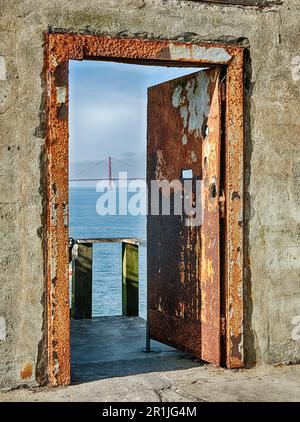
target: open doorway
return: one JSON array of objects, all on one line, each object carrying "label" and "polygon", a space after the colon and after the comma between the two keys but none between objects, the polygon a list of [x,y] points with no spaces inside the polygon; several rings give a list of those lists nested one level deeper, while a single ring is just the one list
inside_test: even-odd
[{"label": "open doorway", "polygon": [[[150,352],[146,354],[147,284],[147,196],[146,179],[147,157],[147,94],[148,88],[197,72],[198,68],[152,66],[98,61],[70,61],[69,66],[69,219],[70,257],[71,371],[71,380],[77,382],[127,374],[148,372],[154,369],[167,370],[189,367],[199,364],[197,360],[161,343],[152,342]],[[126,259],[131,279],[131,287],[124,287]],[[126,177],[127,187],[123,186]]]},{"label": "open doorway", "polygon": [[[45,63],[45,77],[47,84],[47,202],[45,255],[47,287],[48,367],[50,385],[70,384],[70,325],[68,261],[69,257],[68,207],[69,203],[68,187],[69,101],[69,61],[89,59],[136,64],[207,68],[202,71],[157,85],[148,92],[151,105],[148,109],[147,186],[153,178],[161,180],[168,171],[175,171],[181,181],[193,182],[199,179],[197,162],[201,159],[201,171],[204,175],[204,224],[197,236],[201,233],[201,243],[197,242],[187,234],[178,238],[178,229],[182,222],[176,219],[166,227],[164,218],[155,222],[157,214],[151,212],[147,241],[148,298],[147,307],[150,338],[192,353],[205,361],[217,364],[223,363],[227,368],[237,368],[243,366],[243,144],[244,137],[243,92],[243,48],[233,45],[218,45],[214,43],[194,43],[106,37],[90,35],[52,33],[47,35]],[[186,116],[191,112],[189,105],[193,109],[207,107],[201,127],[196,128],[197,136],[192,136],[194,120]],[[198,286],[193,282],[193,290],[197,289],[196,302],[190,288],[185,289],[182,281],[192,273],[200,275]],[[172,286],[173,277],[168,277],[167,288],[162,288],[163,275],[169,274],[169,268],[180,285],[180,296]],[[186,155],[183,151],[184,146],[194,145],[200,138],[205,142],[197,142],[201,149],[194,148]],[[179,148],[174,142],[182,128],[192,129],[186,140],[187,133],[181,132]],[[195,202],[190,186],[186,192],[188,204]],[[187,324],[194,314],[195,304],[197,311],[197,324]],[[166,145],[161,144],[162,134],[171,134]],[[177,239],[177,250],[172,247],[173,233]],[[189,162],[178,167],[177,165],[186,156]],[[182,306],[181,294],[187,301],[189,306]],[[183,215],[183,222],[190,218],[190,213]],[[222,185],[218,184],[218,171],[222,181]],[[174,267],[174,256],[180,258]],[[214,159],[222,157],[223,164]],[[190,271],[190,262],[196,271]],[[170,195],[176,196],[174,187]],[[164,190],[158,189],[160,196]],[[214,253],[220,249],[221,255]],[[157,267],[157,261],[163,265]],[[90,249],[86,256],[91,256]],[[172,254],[172,261],[167,259]]]}]

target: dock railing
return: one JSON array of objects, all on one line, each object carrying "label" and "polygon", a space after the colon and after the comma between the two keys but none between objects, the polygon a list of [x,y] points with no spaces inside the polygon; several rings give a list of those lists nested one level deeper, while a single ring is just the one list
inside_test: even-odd
[{"label": "dock railing", "polygon": [[145,240],[137,238],[86,238],[76,239],[70,238],[69,245],[69,256],[72,263],[72,287],[71,310],[71,318],[78,319],[88,319],[92,318],[92,294],[93,272],[93,245],[96,243],[122,243],[121,257],[122,267],[122,275],[121,279],[122,287],[122,316],[138,316],[139,312],[139,246],[146,246]]}]

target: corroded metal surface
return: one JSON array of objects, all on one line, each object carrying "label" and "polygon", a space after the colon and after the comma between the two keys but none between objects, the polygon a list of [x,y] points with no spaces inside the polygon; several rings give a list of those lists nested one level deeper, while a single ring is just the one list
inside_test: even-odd
[{"label": "corroded metal surface", "polygon": [[70,350],[69,307],[68,264],[68,184],[68,60],[58,62],[51,53],[48,57],[47,80],[48,110],[48,167],[49,171],[48,178],[48,233],[47,244],[48,266],[48,374],[49,382],[53,385],[66,385],[70,383]]},{"label": "corroded metal surface", "polygon": [[[102,60],[108,59],[120,61],[170,65],[194,66],[202,64],[224,65],[228,66],[226,156],[228,171],[226,175],[226,218],[227,224],[226,239],[226,284],[227,310],[226,321],[227,343],[227,367],[239,367],[243,364],[242,345],[242,306],[243,230],[242,225],[243,169],[243,50],[239,47],[205,43],[196,44],[164,41],[112,38],[101,36],[53,33],[47,35],[46,52],[47,109],[48,198],[47,207],[47,246],[46,250],[48,298],[48,364],[49,382],[53,385],[61,385],[70,383],[69,310],[68,267],[68,65],[69,60],[97,59]],[[196,259],[199,241],[193,237],[188,241],[197,247],[189,252],[192,260]],[[181,270],[181,277],[186,277],[185,273]],[[183,308],[177,310],[184,314]]]},{"label": "corroded metal surface", "polygon": [[81,60],[90,58],[97,59],[109,58],[133,60],[150,60],[186,62],[190,63],[205,64],[211,63],[218,64],[227,64],[231,59],[236,47],[227,46],[216,44],[211,45],[174,42],[131,39],[111,38],[100,36],[84,35],[62,34],[49,34],[50,41],[49,50],[51,59],[58,65],[64,63],[68,60]]},{"label": "corroded metal surface", "polygon": [[[204,204],[201,192],[183,190],[185,195],[201,203],[204,208],[204,222],[200,225],[191,226],[186,224],[187,215],[148,215],[148,311],[149,333],[150,337],[189,352],[200,358],[216,364],[220,363],[220,322],[219,255],[219,212],[218,195],[219,173],[220,109],[219,92],[219,68],[214,68],[173,80],[148,89],[148,168],[147,177],[149,189],[152,180],[167,181],[179,180],[183,183],[182,170],[192,171],[194,183],[203,179],[204,183]],[[167,189],[162,189],[162,195],[174,200],[174,193]]]},{"label": "corroded metal surface", "polygon": [[244,358],[243,349],[243,175],[244,171],[243,160],[244,118],[243,104],[244,104],[243,76],[244,56],[241,48],[234,57],[227,69],[226,110],[226,144],[225,148],[226,162],[226,179],[225,184],[226,194],[226,235],[225,255],[226,325],[226,366],[229,368],[235,368],[242,367]]},{"label": "corroded metal surface", "polygon": [[202,346],[202,359],[215,364],[220,365],[220,283],[220,222],[219,207],[220,185],[220,152],[221,128],[220,74],[218,67],[213,74],[213,81],[210,85],[210,108],[207,121],[208,135],[204,138],[202,146],[203,150],[203,157],[202,161],[204,189],[203,194],[203,221],[201,233],[201,293],[202,297],[201,304]]}]

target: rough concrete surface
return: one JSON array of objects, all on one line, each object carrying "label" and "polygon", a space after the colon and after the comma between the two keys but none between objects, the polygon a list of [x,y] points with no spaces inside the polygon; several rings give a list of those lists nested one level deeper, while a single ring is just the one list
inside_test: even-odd
[{"label": "rough concrete surface", "polygon": [[256,369],[232,371],[219,369],[209,366],[165,372],[154,372],[145,374],[99,380],[63,388],[26,389],[0,393],[0,401],[39,401],[43,402],[54,401],[84,401],[119,402],[134,401],[159,402],[186,401],[190,402],[197,401],[221,402],[276,401],[299,402],[300,398],[300,366],[295,365],[277,368],[269,367]]},{"label": "rough concrete surface", "polygon": [[[111,35],[109,36],[230,42],[247,47],[245,115],[246,119],[245,162],[245,267],[244,296],[245,302],[244,347],[247,364],[270,364],[289,361],[296,362],[300,360],[300,335],[293,336],[296,318],[300,313],[300,188],[299,168],[300,104],[300,4],[299,0],[285,0],[282,6],[260,9],[217,5],[175,0],[51,0],[0,0],[0,243],[0,312],[1,322],[0,345],[0,387],[34,386],[46,380],[47,372],[45,279],[44,275],[45,197],[45,145],[43,65],[45,32],[57,30]],[[254,377],[252,382],[247,378],[252,372],[240,372],[232,385],[238,395],[242,395],[241,381],[249,385],[249,394],[274,390],[281,391],[276,377],[268,375],[262,381]],[[221,373],[201,368],[194,375],[185,370],[177,380],[179,390],[188,388],[199,393],[201,385],[207,393],[215,388],[214,382],[209,382],[205,375]],[[88,389],[89,384],[50,392],[32,393],[28,391],[13,393],[25,397],[61,397],[72,391]],[[124,391],[124,384],[116,379],[97,383],[97,394],[107,398],[103,385]],[[298,369],[290,367],[279,372],[283,378],[291,373],[291,380],[285,380],[290,389]],[[147,385],[148,375],[127,378],[132,385]],[[224,371],[221,376],[222,386],[228,387],[231,373]],[[186,377],[190,380],[196,377],[196,383],[184,388]],[[165,376],[153,375],[157,379],[165,381]],[[252,390],[252,384],[266,388]],[[176,389],[165,389],[170,394],[175,394]],[[134,389],[126,388],[128,398]],[[290,400],[293,395],[284,393]],[[153,397],[159,398],[153,389]]]}]

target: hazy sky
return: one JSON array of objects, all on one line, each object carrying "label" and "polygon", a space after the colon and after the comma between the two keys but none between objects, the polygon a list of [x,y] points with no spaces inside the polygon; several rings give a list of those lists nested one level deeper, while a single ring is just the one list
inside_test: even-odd
[{"label": "hazy sky", "polygon": [[196,68],[172,68],[123,64],[110,62],[82,61],[70,61],[70,161],[96,161],[104,159],[110,156],[120,159],[129,159],[130,156],[143,157],[146,149],[146,133],[147,87],[196,71]]}]

